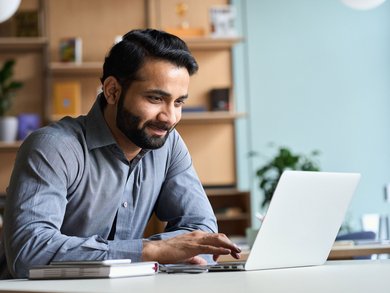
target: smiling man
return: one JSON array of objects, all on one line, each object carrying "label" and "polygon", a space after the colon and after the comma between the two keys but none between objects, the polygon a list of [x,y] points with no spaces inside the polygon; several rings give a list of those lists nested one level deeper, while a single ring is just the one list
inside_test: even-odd
[{"label": "smiling man", "polygon": [[[202,265],[222,254],[230,254],[238,259],[240,250],[224,235],[218,233],[214,214],[192,164],[191,158],[185,145],[175,128],[181,119],[182,105],[188,97],[188,89],[191,75],[197,71],[198,65],[183,41],[172,35],[156,30],[134,30],[126,34],[122,41],[113,46],[105,59],[102,79],[102,92],[87,115],[76,118],[67,117],[58,122],[36,131],[27,138],[19,150],[9,185],[5,211],[1,269],[2,278],[16,277],[20,278],[27,277],[30,266],[47,264],[52,261],[73,260],[94,260],[131,258],[133,262],[153,260],[163,263],[173,263],[184,262]],[[143,234],[149,218],[154,212],[160,220],[168,222],[164,232],[144,240]]]}]

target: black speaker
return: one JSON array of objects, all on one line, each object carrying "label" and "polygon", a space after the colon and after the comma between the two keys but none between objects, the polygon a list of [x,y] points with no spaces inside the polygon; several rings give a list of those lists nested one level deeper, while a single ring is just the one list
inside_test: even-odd
[{"label": "black speaker", "polygon": [[229,92],[230,92],[229,88],[217,88],[219,89],[214,89],[210,90],[210,98],[211,110],[214,111],[229,111],[230,109],[229,96]]}]

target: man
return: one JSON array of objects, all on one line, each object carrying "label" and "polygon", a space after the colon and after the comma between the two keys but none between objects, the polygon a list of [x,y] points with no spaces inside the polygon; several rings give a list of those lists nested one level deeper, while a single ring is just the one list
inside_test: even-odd
[{"label": "man", "polygon": [[[217,233],[216,221],[209,203],[193,167],[189,153],[181,138],[174,128],[181,118],[182,105],[188,97],[189,78],[198,70],[197,63],[182,40],[169,34],[154,30],[135,30],[126,34],[121,42],[114,45],[105,59],[102,79],[102,90],[88,115],[74,119],[67,117],[30,135],[19,150],[9,185],[4,220],[4,246],[7,268],[4,261],[2,277],[27,277],[30,266],[47,264],[54,260],[93,260],[131,258],[134,262],[153,260],[163,263],[186,262],[196,264],[206,264],[212,254],[215,260],[220,254],[229,254],[238,259],[240,250],[225,235]],[[165,232],[143,240],[143,232],[150,217],[154,212],[159,219],[167,222]]]}]

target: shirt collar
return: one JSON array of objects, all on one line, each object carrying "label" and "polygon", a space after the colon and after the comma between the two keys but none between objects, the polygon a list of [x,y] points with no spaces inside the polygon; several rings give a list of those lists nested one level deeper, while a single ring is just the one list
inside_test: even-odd
[{"label": "shirt collar", "polygon": [[86,140],[89,150],[96,148],[116,144],[116,142],[104,118],[103,114],[102,103],[102,99],[104,99],[103,95],[99,94],[93,106],[89,112],[86,117]]}]

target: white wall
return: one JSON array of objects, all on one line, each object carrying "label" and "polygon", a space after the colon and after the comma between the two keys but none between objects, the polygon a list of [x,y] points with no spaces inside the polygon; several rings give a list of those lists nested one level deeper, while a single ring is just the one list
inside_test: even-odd
[{"label": "white wall", "polygon": [[253,211],[257,210],[261,196],[253,176],[256,169],[265,161],[260,158],[248,159],[246,154],[252,150],[270,156],[275,152],[267,146],[269,142],[288,146],[298,152],[306,153],[314,149],[321,150],[320,162],[323,171],[350,171],[362,173],[362,180],[346,217],[357,230],[361,214],[374,212],[379,213],[390,213],[390,204],[383,201],[383,185],[390,181],[390,1],[376,9],[368,11],[358,11],[350,9],[337,0],[316,1],[308,0],[235,0],[241,20],[241,28],[246,40],[235,51],[235,69],[237,108],[248,113],[248,119],[238,122],[237,150],[239,181],[239,187],[252,189],[253,199]]}]

